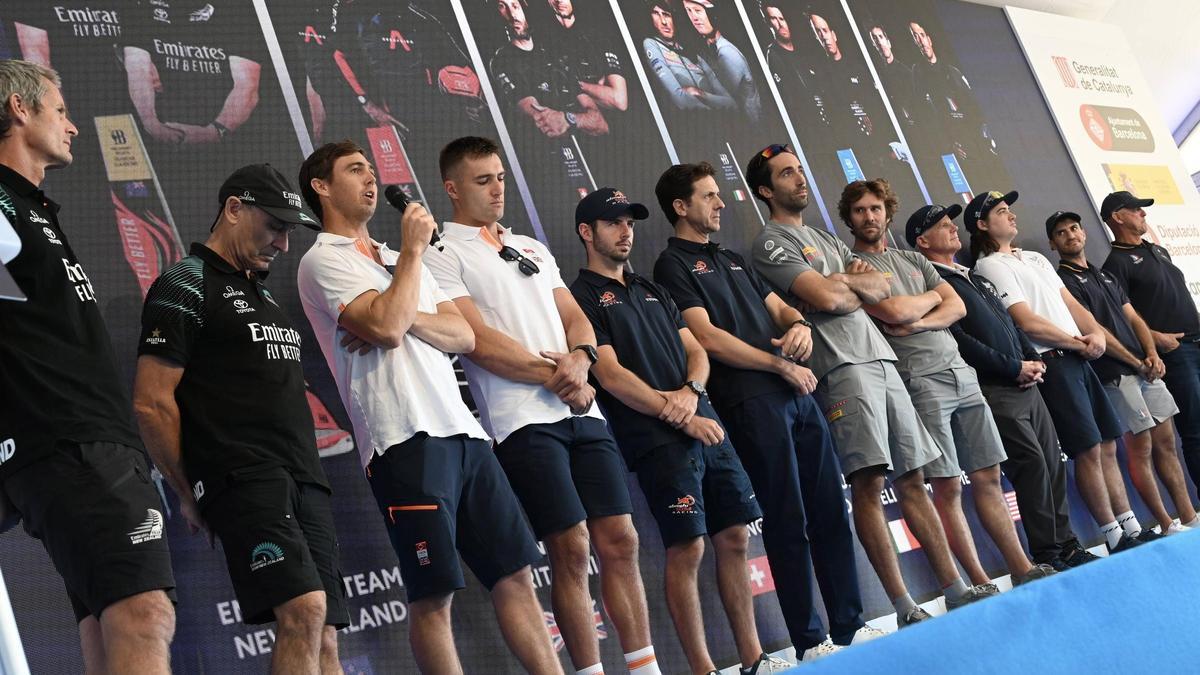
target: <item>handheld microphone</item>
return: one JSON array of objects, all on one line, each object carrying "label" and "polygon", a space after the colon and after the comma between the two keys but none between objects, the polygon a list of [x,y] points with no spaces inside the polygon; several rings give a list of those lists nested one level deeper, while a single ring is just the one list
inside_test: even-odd
[{"label": "handheld microphone", "polygon": [[[383,194],[387,202],[402,213],[405,211],[410,201],[403,189],[397,185],[389,185],[384,190]],[[435,229],[431,235],[430,244],[439,250],[443,250],[440,240],[439,232]]]}]

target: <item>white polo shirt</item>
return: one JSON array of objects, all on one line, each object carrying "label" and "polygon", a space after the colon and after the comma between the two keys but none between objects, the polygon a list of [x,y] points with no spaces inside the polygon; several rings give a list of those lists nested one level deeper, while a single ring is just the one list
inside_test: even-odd
[{"label": "white polo shirt", "polygon": [[[359,247],[357,239],[322,232],[298,264],[298,287],[303,307],[335,381],[344,406],[352,423],[363,467],[375,456],[423,431],[432,437],[448,437],[460,434],[487,440],[486,435],[462,399],[450,357],[409,332],[395,349],[376,348],[363,355],[351,352],[339,344],[346,332],[337,322],[343,309],[366,291],[384,292],[392,283],[392,274]],[[450,302],[428,269],[422,264],[418,311],[435,315],[439,303]],[[400,255],[382,243],[371,241],[385,265],[395,265]]]},{"label": "white polo shirt", "polygon": [[[447,221],[443,225],[441,248],[430,246],[423,258],[443,291],[451,298],[470,296],[487,325],[509,336],[535,355],[543,351],[566,353],[569,348],[561,318],[554,300],[554,289],[566,287],[553,257],[545,246],[535,239],[500,228],[500,242],[516,249],[539,267],[540,273],[528,276],[519,271],[517,263],[503,260],[489,233],[481,233],[483,229]],[[462,363],[485,429],[500,443],[518,429],[530,424],[553,423],[571,416],[570,408],[550,391],[539,385],[516,382],[491,373],[464,357]],[[585,415],[605,419],[594,404]]]},{"label": "white polo shirt", "polygon": [[[1014,248],[1012,253],[994,253],[979,259],[975,265],[975,271],[993,283],[999,293],[1000,299],[1006,309],[1017,303],[1027,302],[1033,312],[1045,318],[1071,336],[1082,335],[1061,294],[1064,284],[1049,261],[1041,253]],[[1034,347],[1040,352],[1057,348],[1034,340],[1030,337]]]}]

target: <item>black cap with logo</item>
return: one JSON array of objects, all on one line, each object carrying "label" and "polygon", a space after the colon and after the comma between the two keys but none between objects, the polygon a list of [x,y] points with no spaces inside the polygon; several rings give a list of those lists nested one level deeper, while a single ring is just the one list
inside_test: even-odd
[{"label": "black cap with logo", "polygon": [[281,221],[305,226],[318,231],[322,228],[314,216],[304,206],[299,192],[294,189],[287,178],[269,164],[264,163],[245,166],[235,171],[228,177],[220,188],[219,199],[222,204],[231,196],[236,197],[246,204],[260,208]]},{"label": "black cap with logo", "polygon": [[1071,220],[1078,223],[1082,222],[1081,217],[1076,213],[1068,211],[1059,210],[1050,215],[1045,222],[1047,235],[1049,238],[1053,238],[1055,227],[1061,222],[1067,220]]},{"label": "black cap with logo", "polygon": [[947,217],[953,220],[962,212],[962,207],[956,204],[945,206],[938,204],[933,204],[922,207],[914,212],[909,218],[906,224],[905,233],[906,240],[910,246],[916,247],[916,239],[940,222],[943,217]]},{"label": "black cap with logo", "polygon": [[636,220],[644,220],[650,215],[647,207],[639,203],[631,203],[622,191],[609,187],[603,187],[588,194],[578,203],[575,214],[575,223],[593,223],[598,220],[614,220],[620,216],[628,213]]},{"label": "black cap with logo", "polygon": [[997,204],[1002,201],[1011,206],[1018,198],[1018,192],[1014,191],[1003,193],[996,191],[991,191],[978,194],[970,201],[964,212],[964,224],[969,232],[973,234],[977,231],[977,221],[986,219],[992,208]]},{"label": "black cap with logo", "polygon": [[1141,208],[1154,205],[1154,199],[1150,198],[1146,199],[1140,199],[1136,197],[1128,191],[1120,191],[1111,193],[1104,198],[1101,207],[1101,216],[1103,220],[1108,220],[1114,212],[1126,208]]}]

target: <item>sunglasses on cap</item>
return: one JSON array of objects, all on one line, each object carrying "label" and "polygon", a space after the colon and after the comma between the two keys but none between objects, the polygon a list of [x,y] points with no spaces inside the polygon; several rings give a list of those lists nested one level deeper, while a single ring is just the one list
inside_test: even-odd
[{"label": "sunglasses on cap", "polygon": [[517,266],[520,272],[527,276],[532,276],[540,272],[539,267],[532,261],[527,258],[514,248],[506,245],[499,250],[499,257],[508,262],[517,262]]}]

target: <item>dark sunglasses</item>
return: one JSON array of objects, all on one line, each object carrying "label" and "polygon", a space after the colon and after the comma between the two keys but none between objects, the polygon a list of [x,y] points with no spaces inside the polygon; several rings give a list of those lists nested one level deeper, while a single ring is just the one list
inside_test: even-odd
[{"label": "dark sunglasses", "polygon": [[791,151],[787,144],[772,144],[763,149],[760,154],[765,159],[770,159],[782,153]]},{"label": "dark sunglasses", "polygon": [[517,266],[521,273],[527,276],[532,276],[540,272],[539,267],[532,261],[527,258],[518,251],[510,246],[505,245],[499,250],[499,256],[507,262],[517,262]]}]

